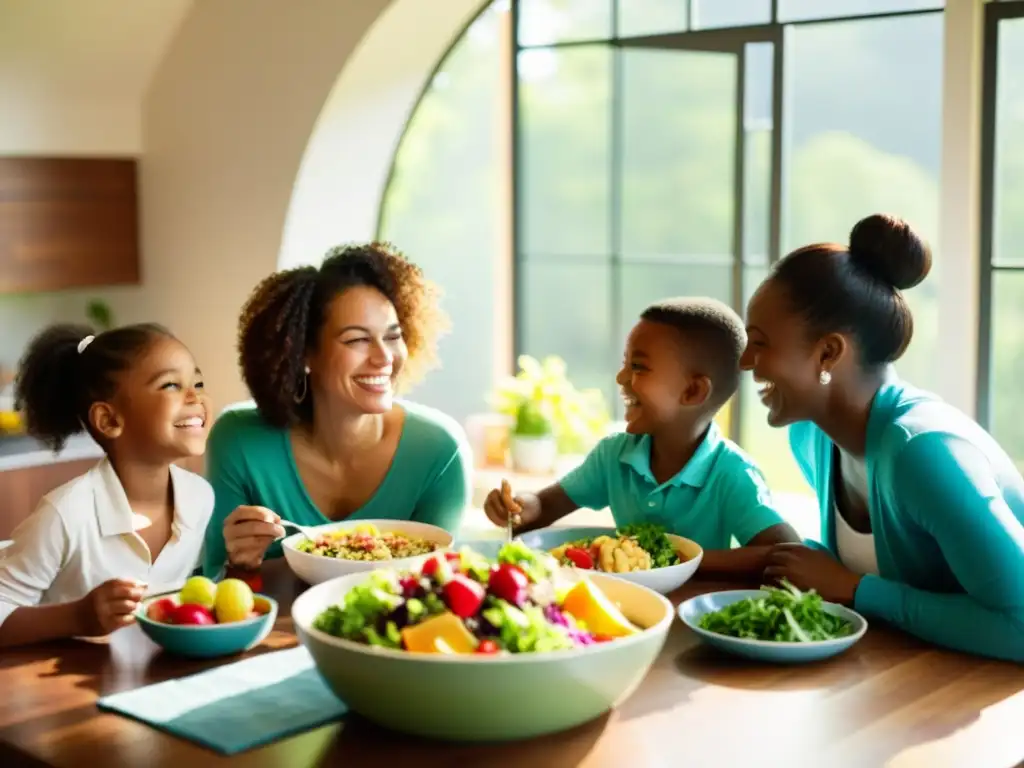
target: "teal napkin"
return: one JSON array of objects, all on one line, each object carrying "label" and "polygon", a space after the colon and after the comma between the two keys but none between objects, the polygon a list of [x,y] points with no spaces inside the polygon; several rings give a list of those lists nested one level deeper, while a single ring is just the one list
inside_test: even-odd
[{"label": "teal napkin", "polygon": [[339,719],[348,709],[330,690],[320,676],[307,650],[301,646],[292,649],[264,654],[193,675],[103,697],[97,702],[100,709],[120,713],[227,755],[238,753]]}]

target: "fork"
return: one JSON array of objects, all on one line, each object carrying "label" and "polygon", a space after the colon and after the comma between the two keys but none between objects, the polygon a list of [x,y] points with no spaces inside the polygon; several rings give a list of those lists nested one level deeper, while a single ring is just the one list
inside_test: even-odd
[{"label": "fork", "polygon": [[521,510],[512,495],[510,485],[507,480],[502,479],[501,491],[509,511],[506,528],[507,536],[507,542],[511,542],[514,537],[514,529],[515,525],[521,524],[521,518],[518,512],[513,510],[517,509]]}]

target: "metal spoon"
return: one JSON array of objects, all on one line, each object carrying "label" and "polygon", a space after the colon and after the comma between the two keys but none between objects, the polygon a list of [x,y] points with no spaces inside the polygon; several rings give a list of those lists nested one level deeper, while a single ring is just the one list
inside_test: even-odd
[{"label": "metal spoon", "polygon": [[281,519],[278,523],[283,527],[292,529],[302,534],[311,541],[315,540],[317,536],[316,532],[311,528],[287,520]]}]

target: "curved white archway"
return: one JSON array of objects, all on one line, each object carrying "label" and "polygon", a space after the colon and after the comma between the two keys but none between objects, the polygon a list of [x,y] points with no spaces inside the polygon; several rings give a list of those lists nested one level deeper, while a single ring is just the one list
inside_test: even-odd
[{"label": "curved white archway", "polygon": [[[285,268],[318,261],[326,249],[340,242],[371,239],[375,234],[378,212],[394,156],[406,125],[435,67],[482,5],[482,0],[452,0],[430,5],[430,14],[424,13],[424,4],[415,0],[397,0],[384,11],[351,56],[333,88],[316,123],[299,170],[284,230],[278,266]],[[415,45],[396,45],[396,40],[408,41],[412,32]]]},{"label": "curved white archway", "polygon": [[[332,241],[370,238],[374,233],[376,209],[398,137],[434,64],[479,5],[477,0],[307,0],[285,11],[273,0],[220,0],[194,5],[158,70],[143,103],[144,155],[141,162],[142,288],[113,297],[112,304],[122,322],[145,319],[166,323],[192,348],[220,405],[246,397],[236,363],[235,338],[239,309],[256,283],[279,266],[315,260]],[[313,222],[326,204],[334,208],[325,227]]]}]

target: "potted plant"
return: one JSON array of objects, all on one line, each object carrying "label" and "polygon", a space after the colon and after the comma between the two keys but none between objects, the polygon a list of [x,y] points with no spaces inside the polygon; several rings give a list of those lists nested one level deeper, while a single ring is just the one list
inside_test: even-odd
[{"label": "potted plant", "polygon": [[[511,445],[522,435],[521,443],[539,445],[539,441],[526,439],[538,437],[541,418],[548,426],[555,446],[556,460],[558,455],[585,454],[605,433],[611,420],[603,394],[598,390],[591,389],[585,390],[577,389],[569,379],[565,362],[557,356],[548,356],[541,362],[530,356],[519,356],[517,374],[500,383],[491,394],[490,403],[496,413],[509,417],[513,422],[510,447],[514,464],[518,470],[517,451]],[[518,455],[523,455],[531,449],[521,448]]]},{"label": "potted plant", "polygon": [[510,440],[510,450],[513,466],[516,471],[529,474],[545,474],[554,471],[558,455],[558,446],[551,419],[544,413],[543,404],[525,399],[520,405]]},{"label": "potted plant", "polygon": [[103,332],[109,330],[114,327],[113,313],[109,305],[105,301],[98,299],[93,299],[87,304],[85,312],[86,316],[95,329],[99,332]]}]

